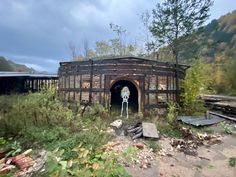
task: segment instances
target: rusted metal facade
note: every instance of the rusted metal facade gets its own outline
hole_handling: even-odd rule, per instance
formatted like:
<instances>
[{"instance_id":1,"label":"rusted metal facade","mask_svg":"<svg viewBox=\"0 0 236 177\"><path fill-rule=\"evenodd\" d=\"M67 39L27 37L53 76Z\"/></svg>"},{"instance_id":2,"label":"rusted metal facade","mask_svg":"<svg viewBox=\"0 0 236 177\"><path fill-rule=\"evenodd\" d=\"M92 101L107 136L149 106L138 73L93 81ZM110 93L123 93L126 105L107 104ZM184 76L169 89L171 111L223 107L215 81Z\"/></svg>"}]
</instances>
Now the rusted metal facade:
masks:
<instances>
[{"instance_id":1,"label":"rusted metal facade","mask_svg":"<svg viewBox=\"0 0 236 177\"><path fill-rule=\"evenodd\" d=\"M78 102L82 104L87 103L99 103L110 109L111 104L111 87L119 81L129 81L136 87L138 94L137 102L138 104L138 111L144 111L145 109L165 107L167 102L172 101L176 101L176 95L178 91L176 89L176 65L169 63L134 57L125 57L123 58L118 58L97 60L62 62L60 63L59 72L59 94L63 100L71 102ZM179 64L178 71L181 78L184 76L185 67Z\"/></svg>"}]
</instances>

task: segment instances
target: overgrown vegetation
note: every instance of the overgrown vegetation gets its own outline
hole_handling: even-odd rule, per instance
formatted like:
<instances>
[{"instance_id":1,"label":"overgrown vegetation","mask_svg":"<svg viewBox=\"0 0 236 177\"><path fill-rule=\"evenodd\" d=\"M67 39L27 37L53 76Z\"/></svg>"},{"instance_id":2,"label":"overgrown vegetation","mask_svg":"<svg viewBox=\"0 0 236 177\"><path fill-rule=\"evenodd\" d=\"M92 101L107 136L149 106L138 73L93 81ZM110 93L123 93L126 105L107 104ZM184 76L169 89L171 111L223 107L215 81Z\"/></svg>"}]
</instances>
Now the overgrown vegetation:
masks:
<instances>
[{"instance_id":1,"label":"overgrown vegetation","mask_svg":"<svg viewBox=\"0 0 236 177\"><path fill-rule=\"evenodd\" d=\"M146 139L145 144L149 145L147 146L153 150L153 152L157 152L161 150L162 149L160 144L156 141L148 140L147 141Z\"/></svg>"},{"instance_id":2,"label":"overgrown vegetation","mask_svg":"<svg viewBox=\"0 0 236 177\"><path fill-rule=\"evenodd\" d=\"M37 93L31 93L24 95L0 96L0 104L1 108L0 115L1 122L0 127L1 130L0 137L6 137L0 139L0 143L9 149L9 156L15 155L29 148L38 149L45 149L51 152L48 161L46 176L66 176L70 175L79 176L110 176L108 177L128 176L127 175L123 168L117 163L116 156L110 157L106 157L102 150L102 146L108 142L111 138L111 134L105 133L109 123L109 115L107 110L100 105L96 105L85 108L84 117L81 117L82 106L78 105L76 111L73 112L58 99L54 88ZM60 157L60 161L54 157Z\"/></svg>"},{"instance_id":3,"label":"overgrown vegetation","mask_svg":"<svg viewBox=\"0 0 236 177\"><path fill-rule=\"evenodd\" d=\"M176 103L172 102L170 102L169 104L168 102L167 113L167 121L172 124L173 123L176 121L177 113L177 107Z\"/></svg>"},{"instance_id":4,"label":"overgrown vegetation","mask_svg":"<svg viewBox=\"0 0 236 177\"><path fill-rule=\"evenodd\" d=\"M236 165L236 157L230 157L229 160L229 166L231 167L235 167Z\"/></svg>"},{"instance_id":5,"label":"overgrown vegetation","mask_svg":"<svg viewBox=\"0 0 236 177\"><path fill-rule=\"evenodd\" d=\"M208 76L212 77L214 82L213 82L212 86L213 88L217 93L231 95L236 95L236 86L235 82L236 72L235 68L236 66L236 60L234 59L227 59L225 58L223 62L222 60L219 64L215 65L211 65L214 70L211 75Z\"/></svg>"},{"instance_id":6,"label":"overgrown vegetation","mask_svg":"<svg viewBox=\"0 0 236 177\"><path fill-rule=\"evenodd\" d=\"M232 124L225 122L221 122L220 125L222 129L222 132L226 134L231 134L236 135L236 129Z\"/></svg>"},{"instance_id":7,"label":"overgrown vegetation","mask_svg":"<svg viewBox=\"0 0 236 177\"><path fill-rule=\"evenodd\" d=\"M19 134L20 131L26 130L30 127L34 126L35 127L41 127L48 126L46 127L63 126L68 126L72 123L73 117L73 112L62 104L56 96L56 93L55 89L48 89L50 90L43 91L39 93L30 93L26 95L22 95L0 96L0 105L1 109L0 113L1 117L1 129L4 133L9 134L13 136Z\"/></svg>"},{"instance_id":8,"label":"overgrown vegetation","mask_svg":"<svg viewBox=\"0 0 236 177\"><path fill-rule=\"evenodd\" d=\"M184 80L182 82L182 86L183 92L181 96L182 98L182 111L190 115L195 113L196 114L205 112L204 105L203 107L203 103L199 98L199 96L207 90L210 82L211 81L208 77L207 73L207 69L204 63L200 60L196 60L196 62L186 71L186 75Z\"/></svg>"}]
</instances>

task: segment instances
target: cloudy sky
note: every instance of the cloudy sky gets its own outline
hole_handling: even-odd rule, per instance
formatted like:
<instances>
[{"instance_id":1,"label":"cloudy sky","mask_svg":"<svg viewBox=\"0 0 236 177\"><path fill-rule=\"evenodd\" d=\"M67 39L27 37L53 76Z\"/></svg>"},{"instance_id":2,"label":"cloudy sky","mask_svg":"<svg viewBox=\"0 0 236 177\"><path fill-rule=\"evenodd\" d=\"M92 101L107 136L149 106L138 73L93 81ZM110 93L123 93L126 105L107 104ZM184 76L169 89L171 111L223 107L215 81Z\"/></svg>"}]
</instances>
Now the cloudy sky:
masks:
<instances>
[{"instance_id":1,"label":"cloudy sky","mask_svg":"<svg viewBox=\"0 0 236 177\"><path fill-rule=\"evenodd\" d=\"M94 46L95 41L110 39L114 34L109 28L109 23L114 23L120 25L129 32L129 40L135 40L140 33L140 27L141 27L139 14L145 11L153 9L158 0L0 0L0 55L19 63L23 63L39 71L45 71L56 74L59 61L65 61L71 59L71 53L69 49L69 44L74 44L78 49L83 41L87 40L91 48ZM219 18L221 16L236 9L236 0L215 0L214 6L211 9L211 15L210 20Z\"/></svg>"}]
</instances>

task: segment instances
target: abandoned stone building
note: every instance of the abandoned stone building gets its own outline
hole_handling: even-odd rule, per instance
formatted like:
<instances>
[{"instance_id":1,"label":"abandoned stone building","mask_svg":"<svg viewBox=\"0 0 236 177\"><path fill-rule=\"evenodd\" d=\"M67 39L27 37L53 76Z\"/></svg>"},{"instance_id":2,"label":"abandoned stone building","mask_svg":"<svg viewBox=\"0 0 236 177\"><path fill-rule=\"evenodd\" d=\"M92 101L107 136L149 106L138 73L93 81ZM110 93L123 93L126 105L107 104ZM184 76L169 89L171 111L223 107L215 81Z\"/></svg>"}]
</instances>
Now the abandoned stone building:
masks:
<instances>
[{"instance_id":1,"label":"abandoned stone building","mask_svg":"<svg viewBox=\"0 0 236 177\"><path fill-rule=\"evenodd\" d=\"M176 85L176 65L171 63L154 61L149 59L134 57L121 57L123 58L118 58L81 61L61 62L59 69L59 93L62 99L69 102L79 102L80 104L93 103L99 103L110 109L120 108L122 100L120 94L121 90L124 86L128 87L130 91L129 104L132 111L139 112L152 108L161 108L166 107L166 103L170 101L176 101L178 91ZM178 65L178 77L183 78L186 67L182 65Z\"/></svg>"}]
</instances>

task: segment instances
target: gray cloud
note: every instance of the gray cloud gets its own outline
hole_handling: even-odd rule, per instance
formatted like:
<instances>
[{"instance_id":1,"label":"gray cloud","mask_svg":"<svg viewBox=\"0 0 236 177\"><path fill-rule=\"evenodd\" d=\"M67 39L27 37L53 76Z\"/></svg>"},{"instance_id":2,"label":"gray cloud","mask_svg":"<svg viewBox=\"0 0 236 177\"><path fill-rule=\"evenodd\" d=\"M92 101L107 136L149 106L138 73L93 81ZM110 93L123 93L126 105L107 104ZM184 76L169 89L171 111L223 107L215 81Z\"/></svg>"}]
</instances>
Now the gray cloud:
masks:
<instances>
[{"instance_id":1,"label":"gray cloud","mask_svg":"<svg viewBox=\"0 0 236 177\"><path fill-rule=\"evenodd\" d=\"M79 45L86 39L92 47L96 41L110 38L114 35L109 28L109 23L112 22L120 25L129 31L129 40L134 40L134 38L140 34L139 27L141 25L137 14L139 14L154 7L157 1L155 0L39 0L0 0L0 54L9 58L18 63L24 63L37 69L52 72L57 72L58 61L69 60L70 58L70 52L68 46L70 42L74 43L79 49ZM235 8L235 2L233 6L233 0L216 0L215 7L218 12L213 11L213 14L218 17L220 13L218 9L223 8L222 12L228 11ZM224 9L223 3L226 4L232 4Z\"/></svg>"}]
</instances>

